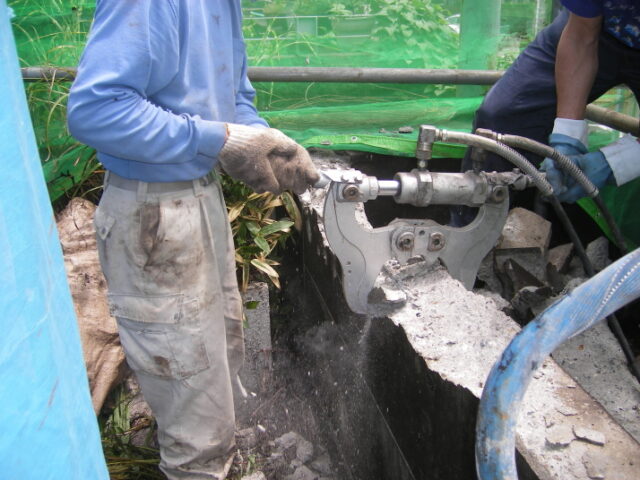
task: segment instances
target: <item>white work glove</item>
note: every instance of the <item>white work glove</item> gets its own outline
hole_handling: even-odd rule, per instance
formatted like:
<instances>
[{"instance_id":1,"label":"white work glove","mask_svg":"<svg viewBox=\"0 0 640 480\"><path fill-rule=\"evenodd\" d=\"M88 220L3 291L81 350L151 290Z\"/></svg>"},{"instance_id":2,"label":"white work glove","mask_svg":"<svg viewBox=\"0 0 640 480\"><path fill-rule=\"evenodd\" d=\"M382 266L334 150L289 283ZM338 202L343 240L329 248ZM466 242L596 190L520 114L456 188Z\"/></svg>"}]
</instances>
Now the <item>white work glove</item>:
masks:
<instances>
[{"instance_id":1,"label":"white work glove","mask_svg":"<svg viewBox=\"0 0 640 480\"><path fill-rule=\"evenodd\" d=\"M312 162L308 152L300 145L277 129L267 128L256 128L238 124L228 123L227 128L228 136L219 155L220 162L225 171L232 177L245 183L254 190L259 193L267 191L278 194L285 190L291 190L298 194L302 193L311 185L315 184L320 177Z\"/></svg>"}]
</instances>

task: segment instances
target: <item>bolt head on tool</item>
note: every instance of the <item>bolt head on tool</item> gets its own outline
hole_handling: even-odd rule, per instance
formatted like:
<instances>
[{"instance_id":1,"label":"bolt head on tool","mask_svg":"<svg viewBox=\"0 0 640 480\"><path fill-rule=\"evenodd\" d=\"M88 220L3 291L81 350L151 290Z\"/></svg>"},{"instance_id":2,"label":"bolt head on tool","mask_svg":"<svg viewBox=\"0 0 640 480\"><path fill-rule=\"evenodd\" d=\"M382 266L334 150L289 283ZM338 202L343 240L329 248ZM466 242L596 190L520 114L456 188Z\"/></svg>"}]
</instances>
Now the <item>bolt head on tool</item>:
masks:
<instances>
[{"instance_id":1,"label":"bolt head on tool","mask_svg":"<svg viewBox=\"0 0 640 480\"><path fill-rule=\"evenodd\" d=\"M493 189L493 191L491 195L491 199L495 202L501 202L507 197L508 193L507 188L503 186L498 186Z\"/></svg>"},{"instance_id":2,"label":"bolt head on tool","mask_svg":"<svg viewBox=\"0 0 640 480\"><path fill-rule=\"evenodd\" d=\"M439 232L435 232L430 235L429 239L428 250L431 251L439 251L444 247L445 243L445 236Z\"/></svg>"},{"instance_id":3,"label":"bolt head on tool","mask_svg":"<svg viewBox=\"0 0 640 480\"><path fill-rule=\"evenodd\" d=\"M404 232L398 236L396 243L397 248L403 251L408 251L413 249L414 245L414 234L410 232Z\"/></svg>"},{"instance_id":4,"label":"bolt head on tool","mask_svg":"<svg viewBox=\"0 0 640 480\"><path fill-rule=\"evenodd\" d=\"M356 200L360 197L361 193L360 189L358 186L354 185L348 185L346 186L345 186L342 192L343 196L345 200Z\"/></svg>"}]
</instances>

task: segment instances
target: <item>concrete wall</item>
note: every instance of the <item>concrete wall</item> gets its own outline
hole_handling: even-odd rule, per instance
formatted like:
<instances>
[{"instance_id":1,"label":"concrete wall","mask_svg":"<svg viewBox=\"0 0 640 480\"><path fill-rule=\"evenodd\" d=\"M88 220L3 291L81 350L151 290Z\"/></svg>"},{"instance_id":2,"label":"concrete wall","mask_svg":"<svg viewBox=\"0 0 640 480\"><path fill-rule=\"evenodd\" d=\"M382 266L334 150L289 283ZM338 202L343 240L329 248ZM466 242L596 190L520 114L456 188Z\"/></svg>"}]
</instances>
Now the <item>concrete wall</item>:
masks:
<instances>
[{"instance_id":1,"label":"concrete wall","mask_svg":"<svg viewBox=\"0 0 640 480\"><path fill-rule=\"evenodd\" d=\"M466 290L443 270L412 269L408 272L387 272L395 287L403 290L408 301L397 307L381 305L377 316L354 315L346 306L341 289L341 269L323 237L321 191L303 197L306 219L303 259L306 271L291 297L299 301L296 332L290 340L299 357L299 368L307 373L325 432L335 443L333 457L342 459L343 479L475 479L474 448L475 416L484 381L491 367L520 326L500 311L493 300ZM640 479L640 445L613 420L611 416L550 358L537 372L525 399L519 419L517 443L520 479L583 478Z\"/></svg>"}]
</instances>

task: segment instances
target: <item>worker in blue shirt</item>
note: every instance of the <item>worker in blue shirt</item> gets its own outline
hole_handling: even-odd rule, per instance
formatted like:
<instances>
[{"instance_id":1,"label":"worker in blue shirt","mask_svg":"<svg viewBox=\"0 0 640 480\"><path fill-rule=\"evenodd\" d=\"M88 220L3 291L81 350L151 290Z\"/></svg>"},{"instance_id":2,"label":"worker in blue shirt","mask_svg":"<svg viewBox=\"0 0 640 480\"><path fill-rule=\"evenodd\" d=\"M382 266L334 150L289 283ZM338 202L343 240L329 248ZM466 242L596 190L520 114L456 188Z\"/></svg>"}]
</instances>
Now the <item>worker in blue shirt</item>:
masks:
<instances>
[{"instance_id":1,"label":"worker in blue shirt","mask_svg":"<svg viewBox=\"0 0 640 480\"><path fill-rule=\"evenodd\" d=\"M247 77L247 60L241 29L240 0L136 0L97 0L94 22L68 100L68 124L75 138L95 148L106 170L103 194L94 218L101 264L107 281L110 310L116 318L127 359L156 418L161 458L160 467L169 479L224 479L234 454L234 395L244 395L238 376L243 360L242 306L236 278L233 239L216 170L218 166L259 192L303 191L320 178L305 149L260 118L253 104L255 92Z\"/></svg>"},{"instance_id":2,"label":"worker in blue shirt","mask_svg":"<svg viewBox=\"0 0 640 480\"><path fill-rule=\"evenodd\" d=\"M562 0L565 10L527 46L498 82L489 91L475 115L474 128L487 128L497 132L525 136L541 142L546 142L572 159L598 188L608 184L622 185L640 175L640 145L635 138L627 135L597 151L588 153L587 123L584 118L586 106L612 88L625 83L638 99L640 94L640 2L636 0ZM541 166L561 201L573 203L585 194L581 187L559 170L551 159L545 159ZM507 170L514 167L499 157L488 153L484 170ZM463 224L469 221L469 210L461 209L454 212L453 224ZM471 158L468 152L463 161L462 170L471 169ZM523 151L536 165L541 159Z\"/></svg>"}]
</instances>

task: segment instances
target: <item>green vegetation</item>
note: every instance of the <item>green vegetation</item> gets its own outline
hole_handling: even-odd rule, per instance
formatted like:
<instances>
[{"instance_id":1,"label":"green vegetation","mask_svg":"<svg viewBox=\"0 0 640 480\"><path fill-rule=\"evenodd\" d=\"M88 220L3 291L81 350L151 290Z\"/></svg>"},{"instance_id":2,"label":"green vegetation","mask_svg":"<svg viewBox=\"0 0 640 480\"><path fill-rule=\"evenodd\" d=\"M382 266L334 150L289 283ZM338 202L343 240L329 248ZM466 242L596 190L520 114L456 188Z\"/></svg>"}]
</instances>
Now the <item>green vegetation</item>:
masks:
<instances>
[{"instance_id":1,"label":"green vegetation","mask_svg":"<svg viewBox=\"0 0 640 480\"><path fill-rule=\"evenodd\" d=\"M158 468L159 458L159 450L152 447L152 438L156 429L154 420L150 417L138 420L135 427L131 427L128 407L131 401L131 395L126 393L124 386L120 384L111 394L108 400L111 404L104 407L102 415L98 417L102 438L102 445L109 473L110 480L162 480L166 478ZM132 434L150 426L142 447L135 445L132 441Z\"/></svg>"}]
</instances>

